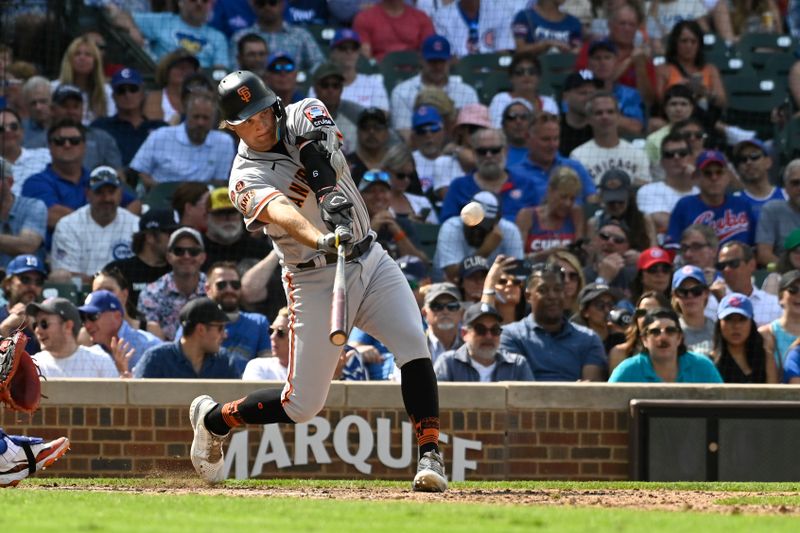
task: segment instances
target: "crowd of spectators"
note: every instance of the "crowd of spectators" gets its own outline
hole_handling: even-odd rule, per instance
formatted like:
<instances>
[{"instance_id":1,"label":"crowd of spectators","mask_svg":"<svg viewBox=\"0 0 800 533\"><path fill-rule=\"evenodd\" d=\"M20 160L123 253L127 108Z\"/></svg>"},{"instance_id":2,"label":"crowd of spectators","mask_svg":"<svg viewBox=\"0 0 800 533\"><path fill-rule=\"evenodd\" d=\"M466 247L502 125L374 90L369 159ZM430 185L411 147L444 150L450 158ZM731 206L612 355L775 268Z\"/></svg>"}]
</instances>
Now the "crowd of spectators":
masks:
<instances>
[{"instance_id":1,"label":"crowd of spectators","mask_svg":"<svg viewBox=\"0 0 800 533\"><path fill-rule=\"evenodd\" d=\"M43 72L18 40L0 44L0 268L3 272L0 335L22 328L29 336L28 348L47 377L285 379L291 342L291 305L287 307L278 259L266 234L246 232L226 187L238 140L218 126L214 78L237 68L256 72L286 105L315 97L326 106L343 135L343 149L380 244L397 260L417 298L438 378L443 381L547 381L800 383L800 161L784 157L778 136L764 139L763 129L731 120L727 66L706 56L716 40L730 53L751 34L785 35L784 56L800 49L800 2L669 0L638 1L484 0L176 0L158 12L150 1L92 0L116 32L125 32L157 65L151 73L106 53L105 31L77 27L56 72ZM399 380L392 353L364 331L354 330L333 378ZM4 15L3 26L19 32L43 13L38 2L24 2ZM800 93L800 61L780 86L791 112ZM460 66L491 55L503 68L487 67L479 83ZM786 123L786 105L771 114L777 129ZM558 80L548 65L571 60Z\"/></svg>"}]
</instances>

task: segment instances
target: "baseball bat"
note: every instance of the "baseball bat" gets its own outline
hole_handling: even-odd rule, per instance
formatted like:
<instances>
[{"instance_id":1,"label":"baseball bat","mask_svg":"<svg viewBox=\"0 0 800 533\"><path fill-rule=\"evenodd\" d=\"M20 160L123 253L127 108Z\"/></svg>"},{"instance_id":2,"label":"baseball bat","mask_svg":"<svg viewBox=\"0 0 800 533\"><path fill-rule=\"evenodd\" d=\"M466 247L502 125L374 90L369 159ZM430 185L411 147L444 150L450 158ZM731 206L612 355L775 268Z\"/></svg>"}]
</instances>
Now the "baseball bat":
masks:
<instances>
[{"instance_id":1,"label":"baseball bat","mask_svg":"<svg viewBox=\"0 0 800 533\"><path fill-rule=\"evenodd\" d=\"M339 243L337 249L337 262L333 287L331 317L331 324L329 336L330 341L333 345L338 346L344 345L347 339L347 302L345 268L346 259L345 250L345 244Z\"/></svg>"}]
</instances>

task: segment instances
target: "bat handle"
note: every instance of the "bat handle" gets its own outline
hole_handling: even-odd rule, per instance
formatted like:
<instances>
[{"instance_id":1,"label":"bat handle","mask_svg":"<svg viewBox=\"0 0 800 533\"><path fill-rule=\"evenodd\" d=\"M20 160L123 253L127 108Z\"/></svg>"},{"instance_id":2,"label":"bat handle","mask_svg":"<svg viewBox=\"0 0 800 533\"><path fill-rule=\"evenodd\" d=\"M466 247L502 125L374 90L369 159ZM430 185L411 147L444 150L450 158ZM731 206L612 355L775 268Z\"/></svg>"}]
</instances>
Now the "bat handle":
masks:
<instances>
[{"instance_id":1,"label":"bat handle","mask_svg":"<svg viewBox=\"0 0 800 533\"><path fill-rule=\"evenodd\" d=\"M336 269L333 287L333 296L331 312L331 327L329 335L329 339L332 344L336 346L340 346L344 345L347 339L347 307L346 284L345 272L346 256L346 251L344 243L339 243L337 249L337 260Z\"/></svg>"}]
</instances>

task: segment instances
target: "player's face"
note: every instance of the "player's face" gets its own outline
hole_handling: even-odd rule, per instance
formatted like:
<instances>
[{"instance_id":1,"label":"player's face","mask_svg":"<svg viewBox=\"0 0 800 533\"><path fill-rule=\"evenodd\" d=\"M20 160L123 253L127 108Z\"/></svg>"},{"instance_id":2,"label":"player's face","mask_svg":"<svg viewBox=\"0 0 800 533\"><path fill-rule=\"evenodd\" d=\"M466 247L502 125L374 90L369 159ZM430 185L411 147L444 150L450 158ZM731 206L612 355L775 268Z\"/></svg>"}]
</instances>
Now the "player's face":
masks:
<instances>
[{"instance_id":1,"label":"player's face","mask_svg":"<svg viewBox=\"0 0 800 533\"><path fill-rule=\"evenodd\" d=\"M258 151L267 151L273 147L277 141L277 126L275 117L272 109L268 108L258 113L257 113L242 123L234 126L231 126L236 134L252 149Z\"/></svg>"},{"instance_id":2,"label":"player's face","mask_svg":"<svg viewBox=\"0 0 800 533\"><path fill-rule=\"evenodd\" d=\"M238 273L234 270L227 268L216 268L211 272L207 282L206 290L208 297L220 305L223 311L230 313L238 310L241 296L241 282Z\"/></svg>"}]
</instances>

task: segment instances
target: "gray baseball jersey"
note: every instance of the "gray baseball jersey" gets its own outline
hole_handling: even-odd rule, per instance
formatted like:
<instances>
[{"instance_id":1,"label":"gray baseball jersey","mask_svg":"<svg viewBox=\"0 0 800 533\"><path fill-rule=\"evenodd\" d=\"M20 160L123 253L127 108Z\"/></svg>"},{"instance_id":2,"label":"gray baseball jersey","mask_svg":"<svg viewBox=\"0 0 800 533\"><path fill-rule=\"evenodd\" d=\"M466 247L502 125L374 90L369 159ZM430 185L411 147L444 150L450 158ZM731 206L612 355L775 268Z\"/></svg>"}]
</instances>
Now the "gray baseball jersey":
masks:
<instances>
[{"instance_id":1,"label":"gray baseball jersey","mask_svg":"<svg viewBox=\"0 0 800 533\"><path fill-rule=\"evenodd\" d=\"M296 265L310 260L321 253L299 243L289 236L284 229L275 224L265 224L257 219L262 210L281 193L288 198L305 218L324 233L330 232L322 221L316 197L307 182L304 167L300 160L300 154L297 139L312 131L335 125L324 105L318 99L305 99L285 107L286 119L286 129L276 147L267 152L254 151L241 140L232 168L229 181L229 191L232 202L244 217L247 229L253 231L263 228L272 239L283 266L290 270L295 270ZM370 219L365 205L357 188L350 175L349 168L342 150L337 150L331 157L331 164L336 172L338 186L352 204L354 242L358 242L370 232Z\"/></svg>"}]
</instances>

